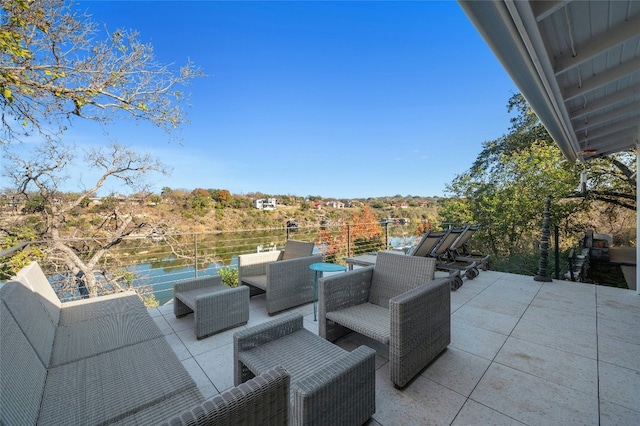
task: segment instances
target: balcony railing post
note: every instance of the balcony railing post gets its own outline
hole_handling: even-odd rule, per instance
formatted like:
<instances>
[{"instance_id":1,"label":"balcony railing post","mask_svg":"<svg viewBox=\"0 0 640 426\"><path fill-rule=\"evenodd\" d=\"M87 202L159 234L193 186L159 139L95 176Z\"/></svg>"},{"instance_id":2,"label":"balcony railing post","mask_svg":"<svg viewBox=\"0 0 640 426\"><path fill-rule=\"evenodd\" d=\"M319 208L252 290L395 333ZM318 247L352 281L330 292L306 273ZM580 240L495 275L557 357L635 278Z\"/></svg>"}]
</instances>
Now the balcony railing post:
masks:
<instances>
[{"instance_id":1,"label":"balcony railing post","mask_svg":"<svg viewBox=\"0 0 640 426\"><path fill-rule=\"evenodd\" d=\"M195 260L194 264L194 268L195 278L198 278L198 252L197 235L198 234L194 233L194 260Z\"/></svg>"},{"instance_id":2,"label":"balcony railing post","mask_svg":"<svg viewBox=\"0 0 640 426\"><path fill-rule=\"evenodd\" d=\"M555 279L560 279L560 263L559 240L559 227L558 225L554 225L554 234L555 256Z\"/></svg>"},{"instance_id":3,"label":"balcony railing post","mask_svg":"<svg viewBox=\"0 0 640 426\"><path fill-rule=\"evenodd\" d=\"M389 240L388 227L389 223L387 222L384 223L385 231L385 249L388 250L389 248Z\"/></svg>"},{"instance_id":4,"label":"balcony railing post","mask_svg":"<svg viewBox=\"0 0 640 426\"><path fill-rule=\"evenodd\" d=\"M534 278L535 281L546 282L550 282L553 280L547 275L549 240L550 232L549 226L551 197L549 195L546 200L543 216L542 232L541 241L539 266L537 274Z\"/></svg>"}]
</instances>

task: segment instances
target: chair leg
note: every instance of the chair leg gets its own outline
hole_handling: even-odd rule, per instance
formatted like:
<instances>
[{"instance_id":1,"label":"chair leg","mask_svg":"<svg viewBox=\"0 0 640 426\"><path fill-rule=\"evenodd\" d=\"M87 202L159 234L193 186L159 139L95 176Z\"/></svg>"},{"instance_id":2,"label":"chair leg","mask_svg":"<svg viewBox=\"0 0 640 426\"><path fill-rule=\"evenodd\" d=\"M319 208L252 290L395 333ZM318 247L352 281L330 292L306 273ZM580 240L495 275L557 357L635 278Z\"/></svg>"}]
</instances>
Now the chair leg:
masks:
<instances>
[{"instance_id":1,"label":"chair leg","mask_svg":"<svg viewBox=\"0 0 640 426\"><path fill-rule=\"evenodd\" d=\"M174 296L174 303L173 301L174 309L174 314L176 318L180 318L185 316L191 313L193 313L193 310L183 303L179 298Z\"/></svg>"}]
</instances>

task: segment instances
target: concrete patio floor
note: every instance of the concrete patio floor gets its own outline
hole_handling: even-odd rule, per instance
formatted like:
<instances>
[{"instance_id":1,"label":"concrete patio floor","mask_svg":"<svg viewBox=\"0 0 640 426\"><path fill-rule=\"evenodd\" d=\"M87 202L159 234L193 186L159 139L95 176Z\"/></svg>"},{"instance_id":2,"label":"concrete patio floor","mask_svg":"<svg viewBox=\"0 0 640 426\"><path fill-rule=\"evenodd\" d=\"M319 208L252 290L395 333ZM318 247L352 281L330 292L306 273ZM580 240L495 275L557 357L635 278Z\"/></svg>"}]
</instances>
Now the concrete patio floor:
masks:
<instances>
[{"instance_id":1,"label":"concrete patio floor","mask_svg":"<svg viewBox=\"0 0 640 426\"><path fill-rule=\"evenodd\" d=\"M640 297L634 291L565 281L537 282L529 277L483 270L477 279L467 280L451 297L452 327L451 343L447 350L401 391L389 382L386 347L354 333L336 343L349 351L363 343L376 349L376 411L368 425L621 425L639 425L640 420ZM194 336L192 315L176 320L171 304L149 310L152 316L206 398L233 386L233 334L241 328L232 329L199 341ZM251 298L249 326L269 320L263 295ZM313 305L309 304L289 311L304 314L305 327L317 333L317 323L313 319Z\"/></svg>"}]
</instances>

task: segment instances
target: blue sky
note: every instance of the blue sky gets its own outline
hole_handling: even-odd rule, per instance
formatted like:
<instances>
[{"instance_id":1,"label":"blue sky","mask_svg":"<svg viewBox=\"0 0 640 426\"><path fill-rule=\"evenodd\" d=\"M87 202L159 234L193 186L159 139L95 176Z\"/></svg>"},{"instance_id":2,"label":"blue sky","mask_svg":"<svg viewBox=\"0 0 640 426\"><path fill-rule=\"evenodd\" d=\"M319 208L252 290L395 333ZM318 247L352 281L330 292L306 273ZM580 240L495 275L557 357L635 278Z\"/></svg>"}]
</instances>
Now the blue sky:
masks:
<instances>
[{"instance_id":1,"label":"blue sky","mask_svg":"<svg viewBox=\"0 0 640 426\"><path fill-rule=\"evenodd\" d=\"M469 167L481 149L483 141L499 138L510 126L505 104L517 89L455 1L375 2L352 2L80 1L76 4L110 29L122 28L138 30L143 41L152 43L158 62L182 65L189 59L202 68L207 76L196 80L185 90L191 93L189 115L191 123L181 131L182 145L171 141L151 124L118 121L108 129L113 139L152 153L174 170L170 177L155 177L153 189L159 192L162 187L193 189L198 187L227 189L234 193L262 192L267 194L316 195L339 198L396 195L442 196L446 184ZM78 123L67 135L79 146L109 142L94 125ZM108 183L105 192L120 192L115 183Z\"/></svg>"}]
</instances>

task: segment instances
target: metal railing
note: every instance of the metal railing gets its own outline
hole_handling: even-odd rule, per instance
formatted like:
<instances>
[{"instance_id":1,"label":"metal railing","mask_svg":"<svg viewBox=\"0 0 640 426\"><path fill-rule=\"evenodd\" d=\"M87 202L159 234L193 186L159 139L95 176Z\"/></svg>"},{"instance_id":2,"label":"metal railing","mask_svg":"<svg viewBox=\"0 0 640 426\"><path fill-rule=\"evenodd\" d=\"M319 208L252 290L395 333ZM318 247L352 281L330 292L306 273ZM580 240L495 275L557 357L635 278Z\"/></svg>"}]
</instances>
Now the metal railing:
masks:
<instances>
[{"instance_id":1,"label":"metal railing","mask_svg":"<svg viewBox=\"0 0 640 426\"><path fill-rule=\"evenodd\" d=\"M173 282L200 276L216 275L218 267L235 264L237 255L262 251L282 249L288 239L315 242L316 250L324 255L325 261L344 264L345 257L388 249L401 249L416 243L415 224L397 224L386 222L371 224L348 224L328 226L271 228L247 230L199 232L195 233L163 234L157 231L152 234L126 237L119 244L114 246L104 255L94 273L98 276L115 270L126 271L129 281L127 285L144 288L162 305L173 297ZM70 288L77 276L46 258L38 261L56 289ZM64 243L73 247L76 254L82 259L89 259L101 242L89 239L67 239ZM46 248L51 242L33 240L30 244ZM80 297L79 292L65 293L63 298L67 300ZM367 237L363 235L363 227L368 231Z\"/></svg>"}]
</instances>

